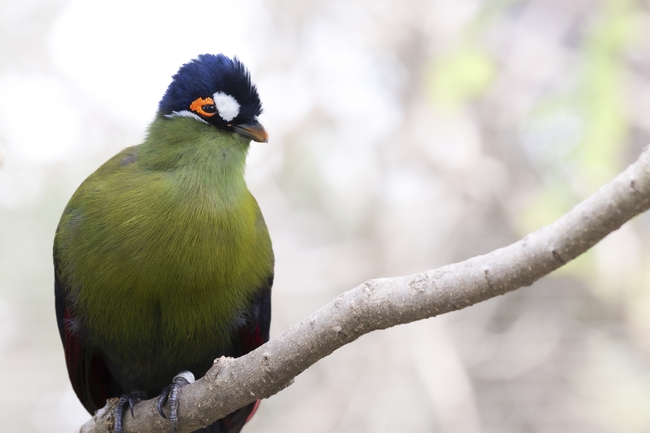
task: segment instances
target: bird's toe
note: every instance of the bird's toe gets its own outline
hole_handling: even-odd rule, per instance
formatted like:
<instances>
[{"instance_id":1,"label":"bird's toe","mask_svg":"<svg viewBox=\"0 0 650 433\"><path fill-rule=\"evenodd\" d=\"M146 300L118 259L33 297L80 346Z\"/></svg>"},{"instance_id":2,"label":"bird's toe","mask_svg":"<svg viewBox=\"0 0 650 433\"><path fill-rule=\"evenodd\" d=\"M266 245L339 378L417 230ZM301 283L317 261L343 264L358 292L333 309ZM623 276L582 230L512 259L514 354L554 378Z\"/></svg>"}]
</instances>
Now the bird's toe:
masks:
<instances>
[{"instance_id":1,"label":"bird's toe","mask_svg":"<svg viewBox=\"0 0 650 433\"><path fill-rule=\"evenodd\" d=\"M123 433L123 422L125 409L128 407L130 410L132 417L134 417L133 407L139 402L145 398L146 398L146 394L141 391L134 391L128 394L124 394L120 397L115 410L115 420L114 429L115 433Z\"/></svg>"},{"instance_id":2,"label":"bird's toe","mask_svg":"<svg viewBox=\"0 0 650 433\"><path fill-rule=\"evenodd\" d=\"M169 420L172 426L174 433L177 431L178 415L178 400L180 387L181 388L195 381L194 375L189 371L183 371L175 376L171 384L165 387L158 398L157 407L159 413L163 418L167 418L163 410L165 404L169 403Z\"/></svg>"}]
</instances>

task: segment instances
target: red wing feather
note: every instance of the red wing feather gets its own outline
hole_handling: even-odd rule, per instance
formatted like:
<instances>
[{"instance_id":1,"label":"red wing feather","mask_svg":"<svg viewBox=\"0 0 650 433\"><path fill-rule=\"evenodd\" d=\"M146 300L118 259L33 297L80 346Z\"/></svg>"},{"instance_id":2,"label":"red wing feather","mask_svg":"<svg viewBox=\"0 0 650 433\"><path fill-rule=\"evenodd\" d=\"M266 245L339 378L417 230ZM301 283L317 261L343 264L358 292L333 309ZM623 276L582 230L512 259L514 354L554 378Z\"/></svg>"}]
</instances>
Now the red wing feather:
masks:
<instances>
[{"instance_id":1,"label":"red wing feather","mask_svg":"<svg viewBox=\"0 0 650 433\"><path fill-rule=\"evenodd\" d=\"M101 357L88 348L84 343L74 317L71 312L65 290L59 276L58 264L55 257L55 304L57 323L65 354L66 364L70 380L74 390L83 405L91 414L105 405L107 399L112 397L119 396L120 391L113 380L111 375Z\"/></svg>"}]
</instances>

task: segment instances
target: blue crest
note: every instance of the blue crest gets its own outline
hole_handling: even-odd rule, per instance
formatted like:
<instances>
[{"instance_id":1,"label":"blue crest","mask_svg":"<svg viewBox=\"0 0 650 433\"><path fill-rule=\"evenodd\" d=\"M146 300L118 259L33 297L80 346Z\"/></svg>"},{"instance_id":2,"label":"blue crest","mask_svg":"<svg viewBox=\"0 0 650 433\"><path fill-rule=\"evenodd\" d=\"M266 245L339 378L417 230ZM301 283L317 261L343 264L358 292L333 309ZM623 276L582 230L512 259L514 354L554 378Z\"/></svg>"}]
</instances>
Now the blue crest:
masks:
<instances>
[{"instance_id":1,"label":"blue crest","mask_svg":"<svg viewBox=\"0 0 650 433\"><path fill-rule=\"evenodd\" d=\"M195 59L183 65L174 76L163 97L159 104L158 115L165 115L189 109L190 104L198 98L212 97L215 92L223 92L235 98L241 107L238 116L232 120L234 124L252 120L261 114L262 108L256 87L252 84L249 71L236 57L232 59L222 54L202 54Z\"/></svg>"}]
</instances>

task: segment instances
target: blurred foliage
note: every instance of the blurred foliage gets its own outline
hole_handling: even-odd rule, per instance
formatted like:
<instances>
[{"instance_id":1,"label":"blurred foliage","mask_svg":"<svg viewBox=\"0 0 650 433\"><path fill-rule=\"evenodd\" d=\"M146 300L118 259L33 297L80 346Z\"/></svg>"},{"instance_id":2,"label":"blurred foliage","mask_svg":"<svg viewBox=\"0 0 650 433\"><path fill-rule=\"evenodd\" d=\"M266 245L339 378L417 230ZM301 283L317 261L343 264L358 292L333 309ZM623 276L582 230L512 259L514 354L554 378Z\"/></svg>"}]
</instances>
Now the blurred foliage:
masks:
<instances>
[{"instance_id":1,"label":"blurred foliage","mask_svg":"<svg viewBox=\"0 0 650 433\"><path fill-rule=\"evenodd\" d=\"M495 68L488 53L475 47L457 47L448 55L436 60L430 77L431 87L430 91L432 100L443 106L457 106L466 102L471 98L482 95L487 89L495 73Z\"/></svg>"}]
</instances>

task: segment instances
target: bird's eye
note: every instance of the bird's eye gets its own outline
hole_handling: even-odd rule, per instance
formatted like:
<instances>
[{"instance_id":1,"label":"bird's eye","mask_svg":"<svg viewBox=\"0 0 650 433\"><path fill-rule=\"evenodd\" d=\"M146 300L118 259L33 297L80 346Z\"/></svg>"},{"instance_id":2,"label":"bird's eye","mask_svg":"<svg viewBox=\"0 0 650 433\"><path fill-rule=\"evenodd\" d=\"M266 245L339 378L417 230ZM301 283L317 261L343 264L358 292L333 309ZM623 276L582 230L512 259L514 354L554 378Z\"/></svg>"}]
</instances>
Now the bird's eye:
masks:
<instances>
[{"instance_id":1,"label":"bird's eye","mask_svg":"<svg viewBox=\"0 0 650 433\"><path fill-rule=\"evenodd\" d=\"M205 117L209 117L214 116L217 111L216 106L212 98L198 98L192 102L189 107L191 111L195 113Z\"/></svg>"}]
</instances>

